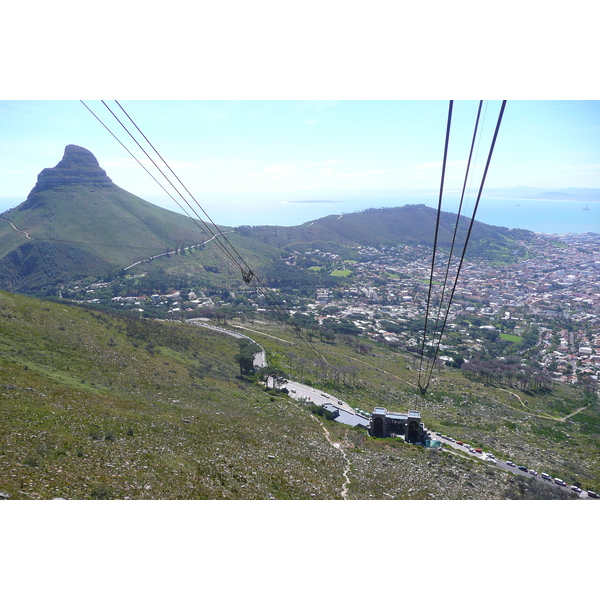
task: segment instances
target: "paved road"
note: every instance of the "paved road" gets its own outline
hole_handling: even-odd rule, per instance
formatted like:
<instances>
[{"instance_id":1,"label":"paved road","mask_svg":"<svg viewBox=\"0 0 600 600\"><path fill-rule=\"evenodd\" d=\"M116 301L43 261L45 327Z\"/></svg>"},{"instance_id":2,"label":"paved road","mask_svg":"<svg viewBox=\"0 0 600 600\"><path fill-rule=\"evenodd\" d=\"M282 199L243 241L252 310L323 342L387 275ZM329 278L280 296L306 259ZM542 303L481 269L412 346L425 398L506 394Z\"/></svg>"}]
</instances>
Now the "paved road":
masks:
<instances>
[{"instance_id":1,"label":"paved road","mask_svg":"<svg viewBox=\"0 0 600 600\"><path fill-rule=\"evenodd\" d=\"M330 403L338 406L348 412L355 414L355 410L344 401L332 395L312 387L293 381L288 381L286 384L290 396L295 399L305 398L309 401L319 405Z\"/></svg>"},{"instance_id":2,"label":"paved road","mask_svg":"<svg viewBox=\"0 0 600 600\"><path fill-rule=\"evenodd\" d=\"M496 464L489 462L487 457L487 453L483 452L480 453L471 451L471 448L465 447L464 442L462 445L430 432L431 438L441 442L447 447L456 450L464 452L471 457L484 461L488 465L511 472L518 475L529 478L534 478L553 486L558 485L541 477L541 473L533 474L529 470L525 471L518 469L518 465L514 466L509 465L506 461L496 458ZM585 490L579 493L570 489L570 484L567 484L563 489L572 494L574 494L581 498L590 498Z\"/></svg>"},{"instance_id":3,"label":"paved road","mask_svg":"<svg viewBox=\"0 0 600 600\"><path fill-rule=\"evenodd\" d=\"M305 398L316 404L321 405L327 403L331 403L343 409L352 414L356 414L353 408L348 405L345 401L309 386L306 386L298 382L288 381L285 385L290 392L289 395L296 399ZM255 340L244 334L232 331L229 329L213 325L199 319L188 319L187 322L238 338L246 338L256 343ZM264 350L254 356L254 364L255 368L259 368L267 366L266 355Z\"/></svg>"}]
</instances>

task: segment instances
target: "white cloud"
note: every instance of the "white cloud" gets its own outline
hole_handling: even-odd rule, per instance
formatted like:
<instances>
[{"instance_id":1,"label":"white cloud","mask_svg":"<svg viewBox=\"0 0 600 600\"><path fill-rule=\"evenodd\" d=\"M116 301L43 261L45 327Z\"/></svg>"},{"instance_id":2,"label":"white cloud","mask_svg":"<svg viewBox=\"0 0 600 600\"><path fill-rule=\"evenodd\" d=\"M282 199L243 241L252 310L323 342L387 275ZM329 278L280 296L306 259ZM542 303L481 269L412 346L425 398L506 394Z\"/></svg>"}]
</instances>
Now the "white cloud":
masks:
<instances>
[{"instance_id":1,"label":"white cloud","mask_svg":"<svg viewBox=\"0 0 600 600\"><path fill-rule=\"evenodd\" d=\"M329 159L322 162L314 163L306 165L310 168L315 168L324 167L335 164L338 164L342 162L342 160L336 159Z\"/></svg>"},{"instance_id":2,"label":"white cloud","mask_svg":"<svg viewBox=\"0 0 600 600\"><path fill-rule=\"evenodd\" d=\"M291 165L272 165L257 171L255 171L248 169L244 169L244 173L251 177L273 179L295 175L295 168Z\"/></svg>"},{"instance_id":3,"label":"white cloud","mask_svg":"<svg viewBox=\"0 0 600 600\"><path fill-rule=\"evenodd\" d=\"M255 159L229 158L203 158L196 162L194 166L204 167L227 166L243 168L256 165L259 161Z\"/></svg>"}]
</instances>

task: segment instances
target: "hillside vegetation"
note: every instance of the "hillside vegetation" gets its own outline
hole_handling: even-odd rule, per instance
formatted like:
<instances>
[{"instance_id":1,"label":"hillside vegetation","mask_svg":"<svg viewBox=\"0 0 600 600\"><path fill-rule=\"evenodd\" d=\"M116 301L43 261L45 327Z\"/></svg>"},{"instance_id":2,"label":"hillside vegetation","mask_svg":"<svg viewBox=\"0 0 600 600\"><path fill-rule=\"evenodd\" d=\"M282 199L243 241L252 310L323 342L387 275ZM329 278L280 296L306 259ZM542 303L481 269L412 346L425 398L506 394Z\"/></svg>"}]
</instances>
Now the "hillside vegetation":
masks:
<instances>
[{"instance_id":1,"label":"hillside vegetation","mask_svg":"<svg viewBox=\"0 0 600 600\"><path fill-rule=\"evenodd\" d=\"M245 236L256 238L265 243L289 250L305 250L308 246L325 251L339 253L343 258L347 258L348 249L357 246L375 246L420 245L431 247L435 236L437 210L423 205L407 205L402 207L371 209L343 215L332 215L293 227L262 226L258 227L239 227L235 230ZM477 221L473 225L467 257L496 257L498 253L514 249L516 240L529 238L532 234L526 231L488 225ZM441 248L450 248L456 223L456 214L441 211L438 243ZM455 247L457 251L461 251L469 227L470 219L460 217Z\"/></svg>"},{"instance_id":2,"label":"hillside vegetation","mask_svg":"<svg viewBox=\"0 0 600 600\"><path fill-rule=\"evenodd\" d=\"M235 338L182 323L161 322L83 309L2 292L0 296L0 434L4 441L0 451L0 491L14 498L258 498L473 498L540 497L548 491L472 460L448 453L367 437L364 432L313 416L304 406L283 394L269 393L251 381L238 378ZM473 436L501 453L517 427L523 456L552 465L566 478L576 468L586 482L598 481L598 464L573 463L579 445L596 438L597 409L556 428L554 422L531 420L531 430L517 407L496 400L470 381L467 392L480 394L469 402L459 392L446 392L419 407L428 426ZM412 400L408 364L391 354L358 355L350 346L320 344L331 364L355 364L358 368L353 384L349 380L342 391L350 402L366 408L375 404L400 409ZM266 331L251 334L264 345L273 361L295 372L302 351L288 332L265 325ZM532 444L558 436L563 450ZM334 380L322 372L320 385L335 386Z\"/></svg>"}]
</instances>

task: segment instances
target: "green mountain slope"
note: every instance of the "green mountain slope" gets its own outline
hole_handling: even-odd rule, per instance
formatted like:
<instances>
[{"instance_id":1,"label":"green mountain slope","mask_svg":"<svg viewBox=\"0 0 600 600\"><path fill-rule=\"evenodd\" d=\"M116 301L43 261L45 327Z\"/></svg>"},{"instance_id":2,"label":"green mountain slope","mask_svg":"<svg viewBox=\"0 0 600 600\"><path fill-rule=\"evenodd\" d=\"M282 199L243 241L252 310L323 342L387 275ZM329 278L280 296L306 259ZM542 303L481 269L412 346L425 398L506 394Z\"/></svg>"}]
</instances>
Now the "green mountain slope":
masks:
<instances>
[{"instance_id":1,"label":"green mountain slope","mask_svg":"<svg viewBox=\"0 0 600 600\"><path fill-rule=\"evenodd\" d=\"M69 498L285 498L336 497L343 464L308 413L291 400L273 398L257 387L236 379L239 369L233 355L239 350L234 338L196 327L117 317L2 292L0 296L0 438L0 491L16 499L64 497ZM328 460L331 469L320 469L323 460Z\"/></svg>"},{"instance_id":2,"label":"green mountain slope","mask_svg":"<svg viewBox=\"0 0 600 600\"><path fill-rule=\"evenodd\" d=\"M101 275L177 246L199 243L209 238L190 218L158 207L139 198L112 183L90 152L82 148L70 145L66 147L63 159L52 169L44 169L38 177L38 181L25 202L3 214L0 223L0 285L6 289L27 291L43 285L47 281L77 275Z\"/></svg>"},{"instance_id":3,"label":"green mountain slope","mask_svg":"<svg viewBox=\"0 0 600 600\"><path fill-rule=\"evenodd\" d=\"M355 213L341 215L332 215L294 227L240 227L235 230L241 234L259 239L265 243L292 250L305 248L309 246L325 250L341 249L358 245L369 246L422 245L432 247L434 242L437 210L422 205L407 205L402 207L375 209L370 209ZM526 231L493 226L476 221L473 227L469 244L468 256L477 256L502 252L514 246L515 240L527 238L533 234ZM457 215L442 211L438 235L438 246L449 249L451 245ZM455 248L462 251L470 220L461 216Z\"/></svg>"}]
</instances>

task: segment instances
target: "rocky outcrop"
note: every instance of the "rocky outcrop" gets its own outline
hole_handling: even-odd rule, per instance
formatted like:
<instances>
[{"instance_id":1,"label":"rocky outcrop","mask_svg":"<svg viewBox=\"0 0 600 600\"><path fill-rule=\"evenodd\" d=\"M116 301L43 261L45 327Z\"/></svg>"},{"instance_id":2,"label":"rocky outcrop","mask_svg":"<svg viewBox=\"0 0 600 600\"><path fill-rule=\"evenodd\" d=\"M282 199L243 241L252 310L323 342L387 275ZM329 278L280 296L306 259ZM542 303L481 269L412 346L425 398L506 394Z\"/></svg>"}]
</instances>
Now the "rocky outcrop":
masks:
<instances>
[{"instance_id":1,"label":"rocky outcrop","mask_svg":"<svg viewBox=\"0 0 600 600\"><path fill-rule=\"evenodd\" d=\"M45 168L38 174L37 183L28 196L28 200L36 193L59 187L76 184L91 184L103 186L110 186L115 185L100 166L94 155L86 149L75 145L67 145L62 160L53 168Z\"/></svg>"}]
</instances>

